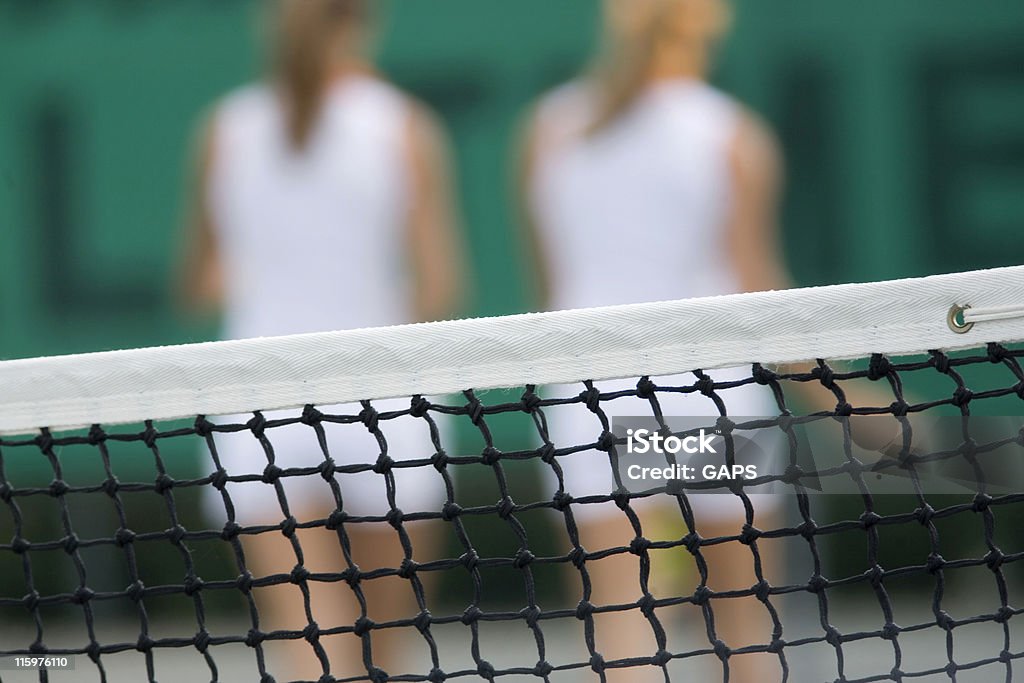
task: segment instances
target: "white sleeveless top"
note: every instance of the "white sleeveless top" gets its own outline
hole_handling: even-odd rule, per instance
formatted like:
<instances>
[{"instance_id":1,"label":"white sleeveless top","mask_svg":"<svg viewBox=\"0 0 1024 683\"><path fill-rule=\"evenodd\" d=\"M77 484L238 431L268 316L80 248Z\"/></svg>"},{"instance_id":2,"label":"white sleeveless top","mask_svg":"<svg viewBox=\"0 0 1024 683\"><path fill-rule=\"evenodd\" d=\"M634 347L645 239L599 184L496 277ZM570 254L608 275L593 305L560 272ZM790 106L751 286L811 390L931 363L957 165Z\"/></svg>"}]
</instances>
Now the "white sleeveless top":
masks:
<instances>
[{"instance_id":1,"label":"white sleeveless top","mask_svg":"<svg viewBox=\"0 0 1024 683\"><path fill-rule=\"evenodd\" d=\"M289 144L281 101L269 85L248 86L228 96L216 111L210 196L225 284L225 337L232 338L279 335L412 322L413 311L406 274L404 225L408 204L408 175L405 144L410 105L398 90L374 77L358 76L339 82L327 92L322 112L306 148L297 154Z\"/></svg>"},{"instance_id":2,"label":"white sleeveless top","mask_svg":"<svg viewBox=\"0 0 1024 683\"><path fill-rule=\"evenodd\" d=\"M593 85L578 81L558 88L541 101L535 119L536 164L530 191L531 208L551 267L553 306L558 309L631 303L732 293L739 287L722 242L731 204L729 149L737 128L738 108L728 97L700 81L674 80L652 85L622 117L594 136L585 131L597 114L598 102Z\"/></svg>"}]
</instances>

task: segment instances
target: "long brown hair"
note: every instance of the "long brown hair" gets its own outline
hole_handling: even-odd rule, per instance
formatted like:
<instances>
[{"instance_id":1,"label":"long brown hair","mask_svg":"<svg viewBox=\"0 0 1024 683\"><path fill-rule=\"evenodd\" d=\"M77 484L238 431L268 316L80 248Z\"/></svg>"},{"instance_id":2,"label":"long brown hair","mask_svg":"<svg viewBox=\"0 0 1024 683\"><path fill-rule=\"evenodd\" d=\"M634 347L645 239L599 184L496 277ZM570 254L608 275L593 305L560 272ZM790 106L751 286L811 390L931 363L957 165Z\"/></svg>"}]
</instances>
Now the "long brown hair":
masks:
<instances>
[{"instance_id":1,"label":"long brown hair","mask_svg":"<svg viewBox=\"0 0 1024 683\"><path fill-rule=\"evenodd\" d=\"M599 133L620 118L633 104L648 85L648 79L662 43L666 39L686 40L681 36L672 36L670 27L672 23L669 19L672 12L678 12L684 0L649 0L648 13L640 16L637 26L628 36L607 26L605 34L605 45L592 72L598 87L600 102L598 112L588 129L591 134ZM699 38L710 42L724 31L729 19L726 14L720 26L709 30L708 34ZM640 3L630 5L635 12Z\"/></svg>"},{"instance_id":2,"label":"long brown hair","mask_svg":"<svg viewBox=\"0 0 1024 683\"><path fill-rule=\"evenodd\" d=\"M288 136L294 150L301 150L306 146L318 118L325 93L332 63L343 50L357 50L357 45L338 45L339 29L365 23L368 8L366 0L276 0L273 71L285 103Z\"/></svg>"}]
</instances>

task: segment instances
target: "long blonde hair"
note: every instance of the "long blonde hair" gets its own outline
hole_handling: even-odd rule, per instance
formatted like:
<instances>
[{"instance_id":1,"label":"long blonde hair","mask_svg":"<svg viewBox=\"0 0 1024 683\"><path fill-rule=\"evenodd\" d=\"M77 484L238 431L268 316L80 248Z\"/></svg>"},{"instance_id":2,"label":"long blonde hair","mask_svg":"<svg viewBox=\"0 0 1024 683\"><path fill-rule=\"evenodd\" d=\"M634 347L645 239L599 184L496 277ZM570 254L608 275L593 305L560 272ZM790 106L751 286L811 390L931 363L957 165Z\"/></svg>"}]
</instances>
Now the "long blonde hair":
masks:
<instances>
[{"instance_id":1,"label":"long blonde hair","mask_svg":"<svg viewBox=\"0 0 1024 683\"><path fill-rule=\"evenodd\" d=\"M338 44L340 29L357 26L367 21L368 8L366 0L276 0L274 32L273 72L285 103L287 129L289 140L295 150L300 151L306 146L320 113L332 64L343 51L355 52L359 46Z\"/></svg>"},{"instance_id":2,"label":"long blonde hair","mask_svg":"<svg viewBox=\"0 0 1024 683\"><path fill-rule=\"evenodd\" d=\"M629 109L648 85L648 80L663 41L670 39L684 40L682 36L672 35L672 13L685 10L680 6L687 0L647 0L647 12L640 15L636 27L627 34L606 25L604 46L592 71L594 79L598 86L600 101L598 112L588 129L591 134L599 133L616 121ZM722 2L722 19L714 26L706 28L707 35L703 35L698 38L708 44L723 33L728 23L728 12ZM632 2L629 6L633 12L640 6L640 2ZM606 22L610 22L610 12L606 8Z\"/></svg>"}]
</instances>

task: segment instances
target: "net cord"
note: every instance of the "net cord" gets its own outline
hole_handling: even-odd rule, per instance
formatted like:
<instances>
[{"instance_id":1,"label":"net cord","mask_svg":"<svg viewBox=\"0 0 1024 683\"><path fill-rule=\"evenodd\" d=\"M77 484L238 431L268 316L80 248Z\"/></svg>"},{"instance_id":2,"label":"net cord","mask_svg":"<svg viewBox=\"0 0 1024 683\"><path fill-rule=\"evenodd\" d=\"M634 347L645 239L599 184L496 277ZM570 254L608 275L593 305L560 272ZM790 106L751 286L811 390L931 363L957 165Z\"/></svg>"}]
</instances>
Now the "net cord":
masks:
<instances>
[{"instance_id":1,"label":"net cord","mask_svg":"<svg viewBox=\"0 0 1024 683\"><path fill-rule=\"evenodd\" d=\"M452 393L474 386L477 390L651 375L668 375L694 370L762 363L788 363L820 358L836 359L970 348L984 341L1007 343L1024 340L1024 319L1017 316L980 320L968 334L958 334L946 323L950 306L969 306L972 312L1019 307L1024 298L1024 266L910 279L753 293L664 302L242 340L5 361L0 362L0 434L28 433L40 428L67 429L102 423L109 425L207 415L344 403L358 400Z\"/></svg>"}]
</instances>

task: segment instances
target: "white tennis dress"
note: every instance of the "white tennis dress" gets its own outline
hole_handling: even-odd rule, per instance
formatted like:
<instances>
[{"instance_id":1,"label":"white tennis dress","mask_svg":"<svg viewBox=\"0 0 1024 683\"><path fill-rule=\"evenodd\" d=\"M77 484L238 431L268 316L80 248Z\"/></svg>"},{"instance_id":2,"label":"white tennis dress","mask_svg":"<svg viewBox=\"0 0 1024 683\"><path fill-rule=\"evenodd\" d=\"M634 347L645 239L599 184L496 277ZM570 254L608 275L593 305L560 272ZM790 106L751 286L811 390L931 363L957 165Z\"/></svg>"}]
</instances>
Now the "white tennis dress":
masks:
<instances>
[{"instance_id":1,"label":"white tennis dress","mask_svg":"<svg viewBox=\"0 0 1024 683\"><path fill-rule=\"evenodd\" d=\"M596 116L598 101L593 86L583 80L560 87L541 100L534 119L536 154L529 200L550 268L553 308L562 309L634 303L736 293L739 282L724 244L726 222L730 219L732 188L728 150L736 134L740 111L732 100L701 81L672 79L649 87L628 111L602 131L589 135L587 128ZM612 472L606 454L592 450L562 458L568 492L575 497L609 493L613 488ZM603 428L597 416L581 404L569 410L549 410L550 432L557 447L597 442ZM752 417L778 414L769 390L757 385L721 391L729 415ZM719 416L714 400L697 394L658 395L665 416ZM602 402L606 416L651 416L650 402L634 397ZM707 510L739 509L736 497L699 495L690 499ZM694 385L696 376L690 373L652 379L661 386ZM596 383L602 392L634 388L638 378ZM749 377L749 368L709 372L716 381ZM585 514L594 508L620 514L612 505L574 506ZM560 388L559 395L580 393L582 385Z\"/></svg>"},{"instance_id":2,"label":"white tennis dress","mask_svg":"<svg viewBox=\"0 0 1024 683\"><path fill-rule=\"evenodd\" d=\"M216 110L209 202L225 280L225 337L246 338L409 323L413 317L404 230L409 204L407 134L410 109L408 100L390 84L365 75L341 80L330 88L306 150L295 152L289 143L281 101L269 85L248 86L228 96ZM316 466L325 461L313 427L301 424L265 430L280 468ZM338 466L377 462L383 448L364 423L341 425L324 423L330 454ZM426 420L407 416L378 422L391 459L428 458L435 452ZM383 473L337 473L346 511L352 514L381 514L389 510ZM442 481L431 466L394 470L398 506L407 510L434 508L443 493ZM262 473L269 463L264 450L251 432L215 436L222 463L230 475ZM283 517L272 483L229 483L227 488L241 521L277 521ZM317 475L282 478L293 512L330 510L334 503L328 483ZM410 399L372 402L377 411L409 409ZM317 407L325 413L360 414L361 405ZM224 517L224 505L213 490L210 512ZM270 419L301 412L288 411L266 415ZM228 418L243 423L253 415Z\"/></svg>"}]
</instances>

